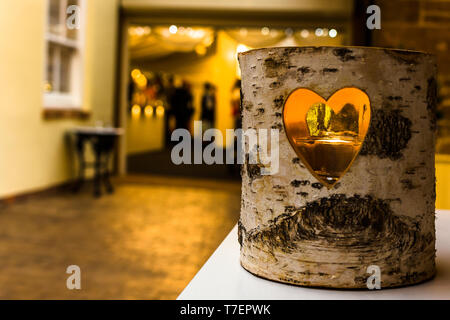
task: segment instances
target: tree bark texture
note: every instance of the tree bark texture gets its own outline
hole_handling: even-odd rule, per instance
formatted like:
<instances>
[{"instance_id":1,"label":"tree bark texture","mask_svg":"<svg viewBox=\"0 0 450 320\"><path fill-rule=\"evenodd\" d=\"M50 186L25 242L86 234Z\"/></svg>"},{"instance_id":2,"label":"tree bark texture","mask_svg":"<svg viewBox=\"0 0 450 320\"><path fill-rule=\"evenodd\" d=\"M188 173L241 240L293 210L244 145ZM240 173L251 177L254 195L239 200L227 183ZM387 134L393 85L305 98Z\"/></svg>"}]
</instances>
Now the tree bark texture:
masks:
<instances>
[{"instance_id":1,"label":"tree bark texture","mask_svg":"<svg viewBox=\"0 0 450 320\"><path fill-rule=\"evenodd\" d=\"M366 288L367 267L374 264L381 269L381 287L390 287L414 284L431 278L435 273L435 180L434 154L436 91L436 67L434 57L428 54L410 51L375 48L349 47L288 47L253 50L239 55L242 78L242 102L243 129L280 129L279 146L280 159L278 173L273 175L261 175L259 164L248 163L248 155L242 169L242 200L239 227L239 241L241 245L241 265L251 273L272 280L306 286L341 288ZM370 127L359 154L349 170L332 189L328 189L315 179L297 156L287 139L283 123L283 104L290 92L300 87L311 89L326 99L337 90L346 87L357 87L368 94L371 104Z\"/></svg>"}]
</instances>

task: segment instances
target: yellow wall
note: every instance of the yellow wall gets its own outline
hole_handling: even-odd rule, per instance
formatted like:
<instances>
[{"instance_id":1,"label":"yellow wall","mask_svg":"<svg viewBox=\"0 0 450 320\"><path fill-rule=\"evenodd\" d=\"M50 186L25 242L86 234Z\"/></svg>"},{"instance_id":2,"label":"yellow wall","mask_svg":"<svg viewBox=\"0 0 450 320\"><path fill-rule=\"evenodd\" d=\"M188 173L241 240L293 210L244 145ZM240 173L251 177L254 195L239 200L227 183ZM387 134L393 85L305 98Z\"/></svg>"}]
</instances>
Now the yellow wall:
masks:
<instances>
[{"instance_id":1,"label":"yellow wall","mask_svg":"<svg viewBox=\"0 0 450 320\"><path fill-rule=\"evenodd\" d=\"M66 181L72 177L72 157L65 141L65 134L69 128L78 125L85 125L100 120L111 122L113 113L118 6L118 0L87 0L87 23L83 107L92 113L89 121L64 120L45 120L42 116L44 57L44 35L46 16L46 0L20 0L18 1L0 1L0 42L2 46L0 54L0 197L37 190Z\"/></svg>"},{"instance_id":2,"label":"yellow wall","mask_svg":"<svg viewBox=\"0 0 450 320\"><path fill-rule=\"evenodd\" d=\"M149 117L142 115L138 117L132 117L128 112L127 127L127 132L126 137L127 141L126 146L128 155L160 150L164 148L164 123L163 118L153 116Z\"/></svg>"},{"instance_id":3,"label":"yellow wall","mask_svg":"<svg viewBox=\"0 0 450 320\"><path fill-rule=\"evenodd\" d=\"M450 155L436 155L436 206L437 209L445 209L450 210Z\"/></svg>"}]
</instances>

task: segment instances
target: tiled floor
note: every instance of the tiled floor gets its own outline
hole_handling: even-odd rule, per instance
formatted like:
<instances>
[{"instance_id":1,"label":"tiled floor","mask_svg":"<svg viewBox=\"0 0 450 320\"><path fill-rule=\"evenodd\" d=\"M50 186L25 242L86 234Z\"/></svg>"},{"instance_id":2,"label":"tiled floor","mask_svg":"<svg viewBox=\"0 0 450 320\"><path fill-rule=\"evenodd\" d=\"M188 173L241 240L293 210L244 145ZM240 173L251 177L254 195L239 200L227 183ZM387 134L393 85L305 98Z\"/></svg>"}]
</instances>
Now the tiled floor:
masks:
<instances>
[{"instance_id":1,"label":"tiled floor","mask_svg":"<svg viewBox=\"0 0 450 320\"><path fill-rule=\"evenodd\" d=\"M94 199L89 189L77 195L66 193L39 197L9 205L0 208L0 299L174 299L189 282L237 221L240 207L240 189L238 183L226 182L217 183L183 179L149 178L135 177L116 182L116 194ZM66 268L70 265L78 265L81 269L81 290L67 290L66 285Z\"/></svg>"}]
</instances>

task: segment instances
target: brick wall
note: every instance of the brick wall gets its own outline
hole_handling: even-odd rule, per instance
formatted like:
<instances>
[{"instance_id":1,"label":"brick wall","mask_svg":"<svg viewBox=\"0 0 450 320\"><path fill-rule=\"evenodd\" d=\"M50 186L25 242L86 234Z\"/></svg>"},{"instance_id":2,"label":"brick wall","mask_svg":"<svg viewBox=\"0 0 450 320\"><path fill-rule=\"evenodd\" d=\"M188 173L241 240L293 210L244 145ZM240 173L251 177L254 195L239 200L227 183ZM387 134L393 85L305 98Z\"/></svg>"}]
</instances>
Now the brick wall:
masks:
<instances>
[{"instance_id":1,"label":"brick wall","mask_svg":"<svg viewBox=\"0 0 450 320\"><path fill-rule=\"evenodd\" d=\"M450 153L450 0L378 0L374 1L381 9L381 30L374 31L372 35L372 45L382 47L391 47L424 51L436 54L438 63L438 84L439 88L438 125L438 134L437 151L440 153Z\"/></svg>"}]
</instances>

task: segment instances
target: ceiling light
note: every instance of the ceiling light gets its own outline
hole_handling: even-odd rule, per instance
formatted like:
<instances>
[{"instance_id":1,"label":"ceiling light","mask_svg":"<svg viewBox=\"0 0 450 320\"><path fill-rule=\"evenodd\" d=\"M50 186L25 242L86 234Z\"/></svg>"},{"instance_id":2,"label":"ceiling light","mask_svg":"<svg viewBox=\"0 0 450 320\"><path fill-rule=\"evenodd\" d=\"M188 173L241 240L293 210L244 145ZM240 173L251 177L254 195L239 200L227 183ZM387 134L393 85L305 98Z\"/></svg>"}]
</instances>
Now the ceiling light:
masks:
<instances>
[{"instance_id":1,"label":"ceiling light","mask_svg":"<svg viewBox=\"0 0 450 320\"><path fill-rule=\"evenodd\" d=\"M329 32L329 36L332 38L335 38L337 35L337 30L333 29L332 28Z\"/></svg>"},{"instance_id":2,"label":"ceiling light","mask_svg":"<svg viewBox=\"0 0 450 320\"><path fill-rule=\"evenodd\" d=\"M171 25L169 28L169 32L172 34L176 34L178 30L177 26L175 25Z\"/></svg>"},{"instance_id":3,"label":"ceiling light","mask_svg":"<svg viewBox=\"0 0 450 320\"><path fill-rule=\"evenodd\" d=\"M147 117L151 117L153 114L153 107L149 105L147 105L144 110L145 116Z\"/></svg>"},{"instance_id":4,"label":"ceiling light","mask_svg":"<svg viewBox=\"0 0 450 320\"><path fill-rule=\"evenodd\" d=\"M309 35L309 31L305 29L303 29L300 34L302 38L307 38Z\"/></svg>"}]
</instances>

